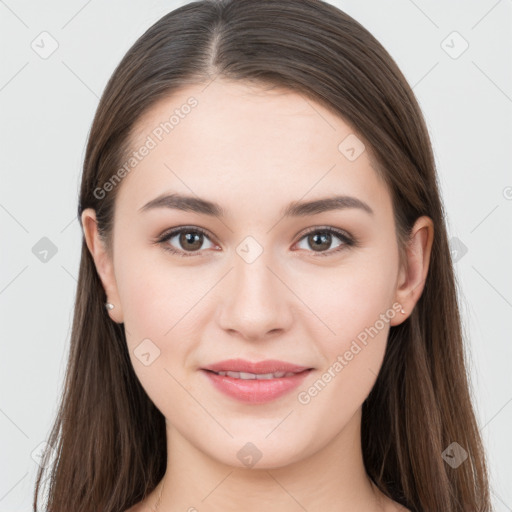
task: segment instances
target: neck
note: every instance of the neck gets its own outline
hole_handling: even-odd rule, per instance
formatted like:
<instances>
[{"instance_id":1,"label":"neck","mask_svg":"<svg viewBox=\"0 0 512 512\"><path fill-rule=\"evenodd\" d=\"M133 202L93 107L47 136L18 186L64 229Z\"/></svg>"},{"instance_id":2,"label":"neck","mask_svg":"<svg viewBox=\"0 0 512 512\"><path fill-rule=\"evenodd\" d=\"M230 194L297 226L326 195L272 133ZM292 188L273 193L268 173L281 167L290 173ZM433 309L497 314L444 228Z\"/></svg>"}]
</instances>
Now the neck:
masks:
<instances>
[{"instance_id":1,"label":"neck","mask_svg":"<svg viewBox=\"0 0 512 512\"><path fill-rule=\"evenodd\" d=\"M267 512L295 512L299 510L321 510L325 512L361 510L380 512L384 511L380 494L373 485L364 468L360 438L361 411L359 410L341 432L327 445L318 451L285 466L269 468L255 466L251 468L228 466L214 459L190 443L167 422L167 470L157 492L160 497L157 512L222 510L227 512L243 510L247 512L255 512L263 509Z\"/></svg>"}]
</instances>

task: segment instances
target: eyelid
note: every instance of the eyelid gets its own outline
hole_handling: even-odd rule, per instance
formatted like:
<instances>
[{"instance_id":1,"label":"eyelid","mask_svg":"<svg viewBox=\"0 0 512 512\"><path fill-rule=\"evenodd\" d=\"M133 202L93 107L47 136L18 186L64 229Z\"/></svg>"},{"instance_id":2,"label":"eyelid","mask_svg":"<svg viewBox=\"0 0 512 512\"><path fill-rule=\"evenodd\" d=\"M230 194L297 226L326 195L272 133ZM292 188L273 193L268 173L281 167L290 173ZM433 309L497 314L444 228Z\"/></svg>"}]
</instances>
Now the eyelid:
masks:
<instances>
[{"instance_id":1,"label":"eyelid","mask_svg":"<svg viewBox=\"0 0 512 512\"><path fill-rule=\"evenodd\" d=\"M167 239L180 233L184 231L197 232L201 233L209 238L215 238L209 231L205 229L198 226L188 225L182 225L184 226L179 226L165 230L162 234L157 237L157 240Z\"/></svg>"},{"instance_id":2,"label":"eyelid","mask_svg":"<svg viewBox=\"0 0 512 512\"><path fill-rule=\"evenodd\" d=\"M345 238L349 240L354 240L353 236L345 230L331 226L325 225L318 226L314 226L305 230L301 234L299 241L305 236L311 233L318 232L330 232L335 234L340 237Z\"/></svg>"}]
</instances>

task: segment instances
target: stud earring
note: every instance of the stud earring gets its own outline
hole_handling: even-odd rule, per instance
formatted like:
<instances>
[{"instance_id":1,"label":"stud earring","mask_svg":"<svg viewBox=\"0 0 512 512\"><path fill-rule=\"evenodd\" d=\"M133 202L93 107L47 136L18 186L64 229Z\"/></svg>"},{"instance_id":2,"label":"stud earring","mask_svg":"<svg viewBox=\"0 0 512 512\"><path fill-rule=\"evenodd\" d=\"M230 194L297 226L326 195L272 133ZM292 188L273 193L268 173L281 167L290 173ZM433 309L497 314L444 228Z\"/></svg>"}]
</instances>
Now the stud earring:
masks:
<instances>
[{"instance_id":1,"label":"stud earring","mask_svg":"<svg viewBox=\"0 0 512 512\"><path fill-rule=\"evenodd\" d=\"M115 307L114 304L110 303L106 302L108 303L105 303L105 307L109 310L111 310Z\"/></svg>"},{"instance_id":2,"label":"stud earring","mask_svg":"<svg viewBox=\"0 0 512 512\"><path fill-rule=\"evenodd\" d=\"M401 312L403 314L407 313L406 312L402 307Z\"/></svg>"}]
</instances>

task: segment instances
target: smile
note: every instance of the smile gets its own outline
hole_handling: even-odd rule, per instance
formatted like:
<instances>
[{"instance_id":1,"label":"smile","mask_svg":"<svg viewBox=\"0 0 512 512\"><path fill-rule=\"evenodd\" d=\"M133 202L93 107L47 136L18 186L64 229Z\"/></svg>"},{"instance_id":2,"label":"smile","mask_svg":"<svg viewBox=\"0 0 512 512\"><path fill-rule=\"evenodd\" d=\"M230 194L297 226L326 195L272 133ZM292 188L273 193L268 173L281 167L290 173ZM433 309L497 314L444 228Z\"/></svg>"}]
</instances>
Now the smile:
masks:
<instances>
[{"instance_id":1,"label":"smile","mask_svg":"<svg viewBox=\"0 0 512 512\"><path fill-rule=\"evenodd\" d=\"M300 385L313 369L308 369L298 372L277 372L262 374L257 374L246 372L239 372L223 371L216 372L204 369L200 371L205 375L216 390L227 396L240 402L251 404L261 404L270 402L289 393Z\"/></svg>"},{"instance_id":2,"label":"smile","mask_svg":"<svg viewBox=\"0 0 512 512\"><path fill-rule=\"evenodd\" d=\"M258 374L246 372L221 371L219 372L213 372L219 375L226 376L226 375L232 378L248 380L253 379L265 380L286 377L290 377L296 374L293 372L276 372L272 373Z\"/></svg>"}]
</instances>

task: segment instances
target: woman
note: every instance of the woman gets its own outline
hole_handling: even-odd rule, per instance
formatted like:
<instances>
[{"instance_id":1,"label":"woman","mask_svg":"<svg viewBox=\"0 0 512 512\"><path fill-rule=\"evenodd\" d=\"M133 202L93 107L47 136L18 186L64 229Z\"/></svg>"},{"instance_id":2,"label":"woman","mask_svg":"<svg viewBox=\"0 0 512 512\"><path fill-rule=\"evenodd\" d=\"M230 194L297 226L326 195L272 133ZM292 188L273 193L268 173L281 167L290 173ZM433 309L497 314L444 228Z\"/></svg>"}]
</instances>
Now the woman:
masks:
<instances>
[{"instance_id":1,"label":"woman","mask_svg":"<svg viewBox=\"0 0 512 512\"><path fill-rule=\"evenodd\" d=\"M53 512L219 510L269 511L322 510L463 512L491 510L485 460L469 392L452 265L429 135L413 92L391 57L366 29L340 10L319 0L207 1L192 2L164 16L139 38L116 69L100 101L88 140L78 211L84 234L69 363L61 407L49 441L58 457L52 466L47 508ZM41 469L35 492L34 511L42 477Z\"/></svg>"}]
</instances>

